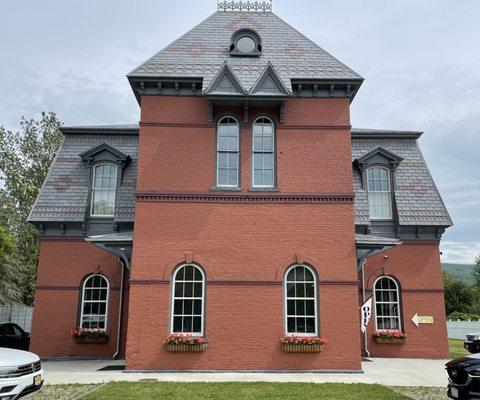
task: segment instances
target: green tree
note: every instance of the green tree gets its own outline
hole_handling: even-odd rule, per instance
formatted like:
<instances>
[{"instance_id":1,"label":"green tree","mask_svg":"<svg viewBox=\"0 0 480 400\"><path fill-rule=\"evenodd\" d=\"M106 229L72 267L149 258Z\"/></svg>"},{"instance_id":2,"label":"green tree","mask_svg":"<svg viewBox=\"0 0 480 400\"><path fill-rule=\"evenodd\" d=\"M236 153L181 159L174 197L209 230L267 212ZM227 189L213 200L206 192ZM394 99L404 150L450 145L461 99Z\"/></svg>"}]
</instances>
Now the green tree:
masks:
<instances>
[{"instance_id":1,"label":"green tree","mask_svg":"<svg viewBox=\"0 0 480 400\"><path fill-rule=\"evenodd\" d=\"M20 125L20 132L12 132L0 127L0 177L3 181L3 188L0 184L0 220L13 240L15 250L12 256L15 260L15 265L20 266L18 280L21 287L21 300L24 304L31 305L33 301L39 246L37 229L27 222L28 215L35 201L53 159L61 143L62 137L60 130L61 124L54 113L43 113L40 120L22 118Z\"/></svg>"},{"instance_id":2,"label":"green tree","mask_svg":"<svg viewBox=\"0 0 480 400\"><path fill-rule=\"evenodd\" d=\"M472 312L476 296L476 292L474 288L469 286L462 282L454 279L448 273L444 272L443 274L443 278L445 293L445 298L446 314L449 315L454 312L464 313L468 313Z\"/></svg>"},{"instance_id":3,"label":"green tree","mask_svg":"<svg viewBox=\"0 0 480 400\"><path fill-rule=\"evenodd\" d=\"M476 286L480 288L480 256L476 259L473 271L474 278L475 280Z\"/></svg>"},{"instance_id":4,"label":"green tree","mask_svg":"<svg viewBox=\"0 0 480 400\"><path fill-rule=\"evenodd\" d=\"M22 291L21 293L20 283L18 279L20 266L17 263L15 251L15 246L12 237L6 233L5 229L0 225L0 304L8 304L18 303L21 299Z\"/></svg>"}]
</instances>

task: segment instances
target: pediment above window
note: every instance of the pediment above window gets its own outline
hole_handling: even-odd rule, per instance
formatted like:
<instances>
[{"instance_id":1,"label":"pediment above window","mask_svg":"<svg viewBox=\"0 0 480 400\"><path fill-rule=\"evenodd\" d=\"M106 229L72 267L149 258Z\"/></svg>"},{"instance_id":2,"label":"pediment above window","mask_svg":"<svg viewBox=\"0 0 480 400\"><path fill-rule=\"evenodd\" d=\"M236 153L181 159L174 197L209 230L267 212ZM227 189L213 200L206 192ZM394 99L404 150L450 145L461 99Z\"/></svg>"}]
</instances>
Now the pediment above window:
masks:
<instances>
[{"instance_id":1,"label":"pediment above window","mask_svg":"<svg viewBox=\"0 0 480 400\"><path fill-rule=\"evenodd\" d=\"M360 157L354 160L355 164L358 166L361 171L363 171L373 165L382 165L388 167L392 169L396 169L403 160L403 158L381 147L377 147Z\"/></svg>"},{"instance_id":2,"label":"pediment above window","mask_svg":"<svg viewBox=\"0 0 480 400\"><path fill-rule=\"evenodd\" d=\"M251 95L272 96L287 96L290 94L288 90L283 83L276 72L272 64L268 62L268 64L251 91Z\"/></svg>"},{"instance_id":3,"label":"pediment above window","mask_svg":"<svg viewBox=\"0 0 480 400\"><path fill-rule=\"evenodd\" d=\"M243 96L247 94L245 90L227 63L224 64L206 91L206 94L211 95L239 95Z\"/></svg>"},{"instance_id":4,"label":"pediment above window","mask_svg":"<svg viewBox=\"0 0 480 400\"><path fill-rule=\"evenodd\" d=\"M79 155L82 159L87 165L91 165L98 162L113 162L121 168L125 168L127 164L131 161L131 157L105 143L103 143L88 150L84 152Z\"/></svg>"}]
</instances>

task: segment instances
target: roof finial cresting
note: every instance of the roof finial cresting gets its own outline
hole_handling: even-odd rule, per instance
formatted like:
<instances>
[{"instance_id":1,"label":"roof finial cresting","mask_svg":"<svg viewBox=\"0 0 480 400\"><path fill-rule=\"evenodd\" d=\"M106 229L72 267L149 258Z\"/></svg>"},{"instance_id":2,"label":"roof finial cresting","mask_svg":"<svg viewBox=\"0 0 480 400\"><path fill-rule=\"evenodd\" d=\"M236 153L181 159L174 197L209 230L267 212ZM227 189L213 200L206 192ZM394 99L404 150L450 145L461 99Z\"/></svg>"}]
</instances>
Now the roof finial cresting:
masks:
<instances>
[{"instance_id":1,"label":"roof finial cresting","mask_svg":"<svg viewBox=\"0 0 480 400\"><path fill-rule=\"evenodd\" d=\"M217 0L217 7L219 11L239 11L268 12L272 11L272 0L256 1L245 1L241 0L239 1L235 1Z\"/></svg>"}]
</instances>

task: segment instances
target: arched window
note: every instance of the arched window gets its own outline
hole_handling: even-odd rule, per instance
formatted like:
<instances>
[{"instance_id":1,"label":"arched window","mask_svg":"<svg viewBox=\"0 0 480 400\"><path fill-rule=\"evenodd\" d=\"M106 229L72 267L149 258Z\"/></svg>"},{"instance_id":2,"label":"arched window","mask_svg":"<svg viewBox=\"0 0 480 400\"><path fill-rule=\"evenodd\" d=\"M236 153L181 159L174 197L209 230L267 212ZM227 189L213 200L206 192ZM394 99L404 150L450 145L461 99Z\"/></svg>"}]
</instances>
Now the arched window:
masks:
<instances>
[{"instance_id":1,"label":"arched window","mask_svg":"<svg viewBox=\"0 0 480 400\"><path fill-rule=\"evenodd\" d=\"M259 117L253 124L253 138L252 142L253 162L253 187L264 188L270 188L275 186L275 145L274 124L269 118L263 117Z\"/></svg>"},{"instance_id":2,"label":"arched window","mask_svg":"<svg viewBox=\"0 0 480 400\"><path fill-rule=\"evenodd\" d=\"M171 321L171 333L182 333L191 334L195 336L203 336L204 328L204 322L205 276L203 271L195 265L189 264L178 267L173 276L172 304Z\"/></svg>"},{"instance_id":3,"label":"arched window","mask_svg":"<svg viewBox=\"0 0 480 400\"><path fill-rule=\"evenodd\" d=\"M291 267L286 271L285 278L285 307L286 333L305 336L318 336L317 308L317 282L315 273L310 267L303 265L296 265Z\"/></svg>"},{"instance_id":4,"label":"arched window","mask_svg":"<svg viewBox=\"0 0 480 400\"><path fill-rule=\"evenodd\" d=\"M394 278L386 276L382 276L375 281L374 288L374 298L376 310L376 325L377 329L386 329L401 330L400 294L398 285Z\"/></svg>"},{"instance_id":5,"label":"arched window","mask_svg":"<svg viewBox=\"0 0 480 400\"><path fill-rule=\"evenodd\" d=\"M224 117L219 121L217 131L217 187L239 187L239 123L234 117Z\"/></svg>"},{"instance_id":6,"label":"arched window","mask_svg":"<svg viewBox=\"0 0 480 400\"><path fill-rule=\"evenodd\" d=\"M371 219L387 220L392 219L392 206L391 187L390 170L383 167L370 167L367 171L367 184L369 208Z\"/></svg>"},{"instance_id":7,"label":"arched window","mask_svg":"<svg viewBox=\"0 0 480 400\"><path fill-rule=\"evenodd\" d=\"M83 282L80 323L80 327L82 328L107 329L108 313L109 285L108 280L102 275L96 274L90 276Z\"/></svg>"},{"instance_id":8,"label":"arched window","mask_svg":"<svg viewBox=\"0 0 480 400\"><path fill-rule=\"evenodd\" d=\"M92 191L91 198L91 215L98 217L114 217L117 180L117 166L109 163L102 163L94 166L93 171Z\"/></svg>"}]
</instances>

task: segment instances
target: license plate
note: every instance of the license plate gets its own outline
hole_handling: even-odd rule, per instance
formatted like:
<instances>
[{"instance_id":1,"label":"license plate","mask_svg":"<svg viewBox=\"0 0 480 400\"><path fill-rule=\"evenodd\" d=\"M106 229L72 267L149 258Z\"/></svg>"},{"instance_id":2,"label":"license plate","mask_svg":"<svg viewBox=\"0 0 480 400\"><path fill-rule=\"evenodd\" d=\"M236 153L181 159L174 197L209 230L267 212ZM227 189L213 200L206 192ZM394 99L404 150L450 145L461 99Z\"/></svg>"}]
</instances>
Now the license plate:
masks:
<instances>
[{"instance_id":1,"label":"license plate","mask_svg":"<svg viewBox=\"0 0 480 400\"><path fill-rule=\"evenodd\" d=\"M33 380L34 385L37 386L41 384L42 382L42 376L40 375L38 375L34 377Z\"/></svg>"},{"instance_id":2,"label":"license plate","mask_svg":"<svg viewBox=\"0 0 480 400\"><path fill-rule=\"evenodd\" d=\"M459 393L457 388L453 387L451 387L451 393L452 397L457 398L459 397Z\"/></svg>"}]
</instances>

